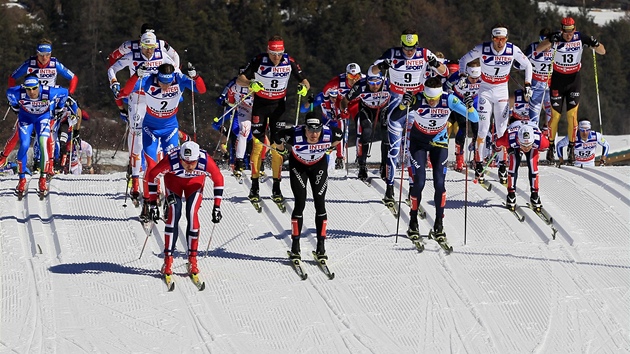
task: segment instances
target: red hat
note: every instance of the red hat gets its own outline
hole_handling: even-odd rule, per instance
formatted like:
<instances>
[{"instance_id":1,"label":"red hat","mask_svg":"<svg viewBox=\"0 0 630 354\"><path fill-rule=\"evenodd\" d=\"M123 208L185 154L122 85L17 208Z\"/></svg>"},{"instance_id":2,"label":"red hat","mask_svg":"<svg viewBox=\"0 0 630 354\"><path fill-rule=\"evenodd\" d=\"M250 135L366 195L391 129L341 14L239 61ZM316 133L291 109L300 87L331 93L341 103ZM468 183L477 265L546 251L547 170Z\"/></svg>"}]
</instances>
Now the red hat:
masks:
<instances>
[{"instance_id":1,"label":"red hat","mask_svg":"<svg viewBox=\"0 0 630 354\"><path fill-rule=\"evenodd\" d=\"M575 20L571 17L566 17L561 20L562 29L566 29L570 30L575 28Z\"/></svg>"},{"instance_id":2,"label":"red hat","mask_svg":"<svg viewBox=\"0 0 630 354\"><path fill-rule=\"evenodd\" d=\"M272 40L268 41L268 49L269 51L278 52L284 52L284 44L283 40Z\"/></svg>"}]
</instances>

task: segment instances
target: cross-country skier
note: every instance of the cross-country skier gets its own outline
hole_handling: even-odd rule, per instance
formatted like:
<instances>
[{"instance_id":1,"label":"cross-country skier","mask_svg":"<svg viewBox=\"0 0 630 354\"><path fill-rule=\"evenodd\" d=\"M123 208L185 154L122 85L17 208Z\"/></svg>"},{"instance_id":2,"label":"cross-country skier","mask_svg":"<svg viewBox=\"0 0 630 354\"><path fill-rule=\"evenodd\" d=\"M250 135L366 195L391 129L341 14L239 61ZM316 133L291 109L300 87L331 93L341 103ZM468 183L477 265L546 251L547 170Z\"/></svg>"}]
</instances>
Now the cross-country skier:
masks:
<instances>
[{"instance_id":1,"label":"cross-country skier","mask_svg":"<svg viewBox=\"0 0 630 354\"><path fill-rule=\"evenodd\" d=\"M602 146L602 154L599 161L599 165L605 165L610 147L609 143L605 140L601 134L591 129L591 122L587 119L581 119L578 125L578 134L575 141L574 150L575 159L573 164L576 166L595 166L596 146L598 145ZM562 149L570 143L568 137L565 137L559 141L556 147L557 155L559 159L559 164L564 163Z\"/></svg>"},{"instance_id":2,"label":"cross-country skier","mask_svg":"<svg viewBox=\"0 0 630 354\"><path fill-rule=\"evenodd\" d=\"M307 195L307 182L310 181L316 216L315 215L317 246L316 252L319 259L327 259L324 242L326 237L327 215L325 204L325 199L328 182L328 163L327 155L342 140L342 133L339 129L334 127L330 128L323 125L315 112L309 112L306 116L306 124L280 130L276 136L275 143L280 154L289 156L290 181L291 187L295 200L295 204L291 219L291 235L292 241L291 258L300 260L300 238L303 221L303 211L305 207ZM284 149L286 144L290 149Z\"/></svg>"},{"instance_id":3,"label":"cross-country skier","mask_svg":"<svg viewBox=\"0 0 630 354\"><path fill-rule=\"evenodd\" d=\"M133 48L137 48L140 44L140 38L135 40L129 40L122 43L118 48L108 55L108 65L111 66L126 54L132 52ZM174 48L171 47L165 40L159 39L158 42L161 49L174 61L173 65L178 68L180 68L180 59L179 55ZM144 23L141 27L140 37L144 34L148 32L155 33L154 27L148 23Z\"/></svg>"},{"instance_id":4,"label":"cross-country skier","mask_svg":"<svg viewBox=\"0 0 630 354\"><path fill-rule=\"evenodd\" d=\"M186 202L186 216L187 220L186 237L188 249L188 270L191 275L199 273L197 262L198 240L200 232L199 209L202 203L206 177L211 177L213 184L214 205L212 211L212 223L219 223L222 218L220 207L223 193L224 179L219 169L207 151L200 149L198 144L192 141L188 141L170 151L158 164L147 170L145 177L148 181L149 197L148 202L143 205L143 219L157 221L160 217L157 203L158 195L157 178L164 174L164 181L167 210L165 218L165 234L164 263L161 272L166 275L172 274L173 253L178 239L179 222L182 215L183 198Z\"/></svg>"}]
</instances>

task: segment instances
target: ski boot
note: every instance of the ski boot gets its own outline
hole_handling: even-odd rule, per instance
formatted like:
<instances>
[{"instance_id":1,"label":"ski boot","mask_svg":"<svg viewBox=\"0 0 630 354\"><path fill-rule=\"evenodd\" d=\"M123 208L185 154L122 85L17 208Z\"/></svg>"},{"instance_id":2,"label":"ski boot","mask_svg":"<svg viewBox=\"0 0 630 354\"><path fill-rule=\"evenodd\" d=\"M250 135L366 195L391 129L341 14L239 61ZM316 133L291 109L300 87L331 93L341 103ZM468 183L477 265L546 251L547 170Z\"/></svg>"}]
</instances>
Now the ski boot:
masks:
<instances>
[{"instance_id":1,"label":"ski boot","mask_svg":"<svg viewBox=\"0 0 630 354\"><path fill-rule=\"evenodd\" d=\"M257 202L260 200L259 193L259 179L257 178L252 178L252 185L248 198L253 202Z\"/></svg>"},{"instance_id":2,"label":"ski boot","mask_svg":"<svg viewBox=\"0 0 630 354\"><path fill-rule=\"evenodd\" d=\"M476 162L475 171L475 177L479 183L483 183L485 180L484 171L484 167L482 162Z\"/></svg>"},{"instance_id":3,"label":"ski boot","mask_svg":"<svg viewBox=\"0 0 630 354\"><path fill-rule=\"evenodd\" d=\"M391 206L393 206L395 202L394 195L394 190L393 192L394 186L392 185L387 185L386 189L385 198L384 196L383 201L386 205Z\"/></svg>"},{"instance_id":4,"label":"ski boot","mask_svg":"<svg viewBox=\"0 0 630 354\"><path fill-rule=\"evenodd\" d=\"M550 141L549 143L549 147L547 151L546 160L549 162L553 163L555 159L554 157L555 145L553 141Z\"/></svg>"},{"instance_id":5,"label":"ski boot","mask_svg":"<svg viewBox=\"0 0 630 354\"><path fill-rule=\"evenodd\" d=\"M408 238L413 241L414 240L418 240L420 237L418 222L417 217L410 217L410 220L407 232Z\"/></svg>"},{"instance_id":6,"label":"ski boot","mask_svg":"<svg viewBox=\"0 0 630 354\"><path fill-rule=\"evenodd\" d=\"M508 176L506 163L505 161L501 161L499 164L498 173L499 178L499 182L504 185L506 185L508 181Z\"/></svg>"},{"instance_id":7,"label":"ski boot","mask_svg":"<svg viewBox=\"0 0 630 354\"><path fill-rule=\"evenodd\" d=\"M47 185L48 181L44 174L41 177L40 175L38 186L38 190L40 197L41 198L47 194L48 192L48 187Z\"/></svg>"},{"instance_id":8,"label":"ski boot","mask_svg":"<svg viewBox=\"0 0 630 354\"><path fill-rule=\"evenodd\" d=\"M139 206L140 201L139 182L139 177L134 175L131 179L132 183L130 195L130 198L136 207Z\"/></svg>"},{"instance_id":9,"label":"ski boot","mask_svg":"<svg viewBox=\"0 0 630 354\"><path fill-rule=\"evenodd\" d=\"M542 206L540 198L538 194L538 192L534 191L535 192L531 192L530 201L532 208L533 209L538 212L540 212L542 208Z\"/></svg>"},{"instance_id":10,"label":"ski boot","mask_svg":"<svg viewBox=\"0 0 630 354\"><path fill-rule=\"evenodd\" d=\"M360 165L357 177L362 181L366 182L368 177L368 174L367 169L365 165Z\"/></svg>"},{"instance_id":11,"label":"ski boot","mask_svg":"<svg viewBox=\"0 0 630 354\"><path fill-rule=\"evenodd\" d=\"M437 242L441 244L446 242L446 234L443 229L443 227L442 220L437 220L436 218L433 229L433 237Z\"/></svg>"},{"instance_id":12,"label":"ski boot","mask_svg":"<svg viewBox=\"0 0 630 354\"><path fill-rule=\"evenodd\" d=\"M335 169L343 169L343 157L337 157L335 160Z\"/></svg>"},{"instance_id":13,"label":"ski boot","mask_svg":"<svg viewBox=\"0 0 630 354\"><path fill-rule=\"evenodd\" d=\"M301 256L300 251L297 252L291 251L289 253L289 258L292 260L301 260Z\"/></svg>"},{"instance_id":14,"label":"ski boot","mask_svg":"<svg viewBox=\"0 0 630 354\"><path fill-rule=\"evenodd\" d=\"M164 257L164 263L161 269L161 273L165 275L172 275L173 272L172 271L173 256L172 255L168 255Z\"/></svg>"},{"instance_id":15,"label":"ski boot","mask_svg":"<svg viewBox=\"0 0 630 354\"><path fill-rule=\"evenodd\" d=\"M190 255L188 258L188 263L187 267L189 275L195 275L199 273L197 262L196 252L195 251L195 255Z\"/></svg>"},{"instance_id":16,"label":"ski boot","mask_svg":"<svg viewBox=\"0 0 630 354\"><path fill-rule=\"evenodd\" d=\"M18 199L20 199L24 196L26 188L26 179L24 178L20 178L17 186L15 190L16 194L18 197Z\"/></svg>"},{"instance_id":17,"label":"ski boot","mask_svg":"<svg viewBox=\"0 0 630 354\"><path fill-rule=\"evenodd\" d=\"M462 154L456 154L456 162L455 171L460 172L462 172L464 168L464 155Z\"/></svg>"},{"instance_id":18,"label":"ski boot","mask_svg":"<svg viewBox=\"0 0 630 354\"><path fill-rule=\"evenodd\" d=\"M514 191L509 191L506 200L506 208L508 208L510 210L514 211L516 207L516 196Z\"/></svg>"},{"instance_id":19,"label":"ski boot","mask_svg":"<svg viewBox=\"0 0 630 354\"><path fill-rule=\"evenodd\" d=\"M575 151L574 153L575 147L575 143L573 142L569 142L567 149L568 155L568 163L569 165L573 165L575 161Z\"/></svg>"},{"instance_id":20,"label":"ski boot","mask_svg":"<svg viewBox=\"0 0 630 354\"><path fill-rule=\"evenodd\" d=\"M271 198L276 204L283 203L285 199L284 198L280 189L280 179L274 179L273 184L272 190L272 194Z\"/></svg>"}]
</instances>

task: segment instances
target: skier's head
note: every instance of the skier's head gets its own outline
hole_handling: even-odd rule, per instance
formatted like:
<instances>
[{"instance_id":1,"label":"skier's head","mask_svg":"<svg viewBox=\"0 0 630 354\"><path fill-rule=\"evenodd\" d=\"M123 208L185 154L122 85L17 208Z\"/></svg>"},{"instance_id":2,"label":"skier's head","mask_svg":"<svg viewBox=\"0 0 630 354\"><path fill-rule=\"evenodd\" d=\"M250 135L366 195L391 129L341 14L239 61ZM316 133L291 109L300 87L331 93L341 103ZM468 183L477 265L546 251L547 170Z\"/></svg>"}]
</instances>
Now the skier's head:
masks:
<instances>
[{"instance_id":1,"label":"skier's head","mask_svg":"<svg viewBox=\"0 0 630 354\"><path fill-rule=\"evenodd\" d=\"M561 20L562 35L564 41L570 41L574 35L575 29L576 31L575 20L571 17L566 17Z\"/></svg>"},{"instance_id":2,"label":"skier's head","mask_svg":"<svg viewBox=\"0 0 630 354\"><path fill-rule=\"evenodd\" d=\"M34 99L38 97L39 93L39 89L40 83L38 77L34 74L30 74L25 77L24 83L22 85L25 89L28 95L31 99Z\"/></svg>"},{"instance_id":3,"label":"skier's head","mask_svg":"<svg viewBox=\"0 0 630 354\"><path fill-rule=\"evenodd\" d=\"M418 35L416 31L408 28L403 31L401 35L401 45L403 53L407 58L411 58L415 55L418 42Z\"/></svg>"},{"instance_id":4,"label":"skier's head","mask_svg":"<svg viewBox=\"0 0 630 354\"><path fill-rule=\"evenodd\" d=\"M539 33L539 42L541 42L547 38L548 38L551 33L551 30L548 28L542 28Z\"/></svg>"},{"instance_id":5,"label":"skier's head","mask_svg":"<svg viewBox=\"0 0 630 354\"><path fill-rule=\"evenodd\" d=\"M154 28L151 24L147 23L143 23L141 27L141 37L144 33L149 32L155 32Z\"/></svg>"},{"instance_id":6,"label":"skier's head","mask_svg":"<svg viewBox=\"0 0 630 354\"><path fill-rule=\"evenodd\" d=\"M318 142L322 133L323 125L320 119L315 112L309 112L306 114L305 135L307 139L307 142L313 144Z\"/></svg>"},{"instance_id":7,"label":"skier's head","mask_svg":"<svg viewBox=\"0 0 630 354\"><path fill-rule=\"evenodd\" d=\"M519 128L517 134L517 138L521 151L525 152L530 151L535 141L535 134L534 129L531 125L525 124Z\"/></svg>"},{"instance_id":8,"label":"skier's head","mask_svg":"<svg viewBox=\"0 0 630 354\"><path fill-rule=\"evenodd\" d=\"M39 41L37 48L37 59L39 63L43 65L47 65L50 60L52 51L52 43L53 42L48 39L44 38Z\"/></svg>"},{"instance_id":9,"label":"skier's head","mask_svg":"<svg viewBox=\"0 0 630 354\"><path fill-rule=\"evenodd\" d=\"M589 134L591 130L591 122L587 119L583 118L579 120L578 126L580 135L582 139L583 140L587 139Z\"/></svg>"},{"instance_id":10,"label":"skier's head","mask_svg":"<svg viewBox=\"0 0 630 354\"><path fill-rule=\"evenodd\" d=\"M350 87L354 85L360 78L361 80L362 75L360 66L356 63L349 63L346 67L346 76L348 83Z\"/></svg>"},{"instance_id":11,"label":"skier's head","mask_svg":"<svg viewBox=\"0 0 630 354\"><path fill-rule=\"evenodd\" d=\"M335 88L331 88L326 91L326 96L327 94L328 98L334 102L338 98L339 94L339 92L338 88L334 87Z\"/></svg>"},{"instance_id":12,"label":"skier's head","mask_svg":"<svg viewBox=\"0 0 630 354\"><path fill-rule=\"evenodd\" d=\"M375 67L371 65L367 71L367 75L366 80L370 91L375 92L381 90L384 81L383 76L381 71L378 71L378 73L374 74L372 70Z\"/></svg>"},{"instance_id":13,"label":"skier's head","mask_svg":"<svg viewBox=\"0 0 630 354\"><path fill-rule=\"evenodd\" d=\"M478 58L468 62L466 68L466 72L471 82L474 83L480 78L481 74L481 65L479 60Z\"/></svg>"},{"instance_id":14,"label":"skier's head","mask_svg":"<svg viewBox=\"0 0 630 354\"><path fill-rule=\"evenodd\" d=\"M160 87L164 89L171 85L175 77L175 67L171 64L166 63L159 66L157 76Z\"/></svg>"},{"instance_id":15,"label":"skier's head","mask_svg":"<svg viewBox=\"0 0 630 354\"><path fill-rule=\"evenodd\" d=\"M181 164L187 172L190 172L196 168L197 164L200 154L200 147L196 142L192 141L188 141L181 144L179 155Z\"/></svg>"},{"instance_id":16,"label":"skier's head","mask_svg":"<svg viewBox=\"0 0 630 354\"><path fill-rule=\"evenodd\" d=\"M284 42L282 37L278 35L273 35L268 41L267 53L272 63L276 66L279 64L284 54L285 49Z\"/></svg>"},{"instance_id":17,"label":"skier's head","mask_svg":"<svg viewBox=\"0 0 630 354\"><path fill-rule=\"evenodd\" d=\"M493 48L497 51L502 51L505 47L507 41L508 35L508 27L502 23L498 23L493 26L491 31L492 37Z\"/></svg>"},{"instance_id":18,"label":"skier's head","mask_svg":"<svg viewBox=\"0 0 630 354\"><path fill-rule=\"evenodd\" d=\"M153 56L155 50L158 46L157 42L157 38L153 32L146 32L142 34L140 41L141 52L147 59L151 59Z\"/></svg>"},{"instance_id":19,"label":"skier's head","mask_svg":"<svg viewBox=\"0 0 630 354\"><path fill-rule=\"evenodd\" d=\"M443 89L441 79L438 77L431 77L425 81L423 95L431 107L435 107L439 102L443 93Z\"/></svg>"}]
</instances>

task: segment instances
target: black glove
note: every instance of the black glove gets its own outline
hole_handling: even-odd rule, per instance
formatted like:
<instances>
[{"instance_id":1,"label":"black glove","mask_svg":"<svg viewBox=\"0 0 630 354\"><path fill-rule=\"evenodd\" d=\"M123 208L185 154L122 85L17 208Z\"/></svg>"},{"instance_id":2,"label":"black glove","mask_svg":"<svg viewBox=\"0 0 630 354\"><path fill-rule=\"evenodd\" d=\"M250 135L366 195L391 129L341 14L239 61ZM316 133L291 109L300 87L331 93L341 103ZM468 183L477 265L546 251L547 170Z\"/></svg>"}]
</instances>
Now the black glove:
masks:
<instances>
[{"instance_id":1,"label":"black glove","mask_svg":"<svg viewBox=\"0 0 630 354\"><path fill-rule=\"evenodd\" d=\"M413 101L414 94L412 92L408 91L406 92L405 92L401 101L401 105L403 105L409 107Z\"/></svg>"},{"instance_id":2,"label":"black glove","mask_svg":"<svg viewBox=\"0 0 630 354\"><path fill-rule=\"evenodd\" d=\"M548 39L551 44L552 42L552 44L560 41L562 37L562 33L559 31L557 31L550 34L549 33Z\"/></svg>"},{"instance_id":3,"label":"black glove","mask_svg":"<svg viewBox=\"0 0 630 354\"><path fill-rule=\"evenodd\" d=\"M312 94L310 94L307 99L308 103L311 104L314 102L314 95Z\"/></svg>"},{"instance_id":4,"label":"black glove","mask_svg":"<svg viewBox=\"0 0 630 354\"><path fill-rule=\"evenodd\" d=\"M435 55L431 54L433 55L428 56L427 61L428 61L428 65L432 67L437 68L440 66L440 63Z\"/></svg>"},{"instance_id":5,"label":"black glove","mask_svg":"<svg viewBox=\"0 0 630 354\"><path fill-rule=\"evenodd\" d=\"M223 107L227 107L228 106L227 97L224 95L220 95L216 100L217 104Z\"/></svg>"},{"instance_id":6,"label":"black glove","mask_svg":"<svg viewBox=\"0 0 630 354\"><path fill-rule=\"evenodd\" d=\"M74 144L78 146L82 145L81 144L80 129L74 129L73 132L73 136Z\"/></svg>"},{"instance_id":7,"label":"black glove","mask_svg":"<svg viewBox=\"0 0 630 354\"><path fill-rule=\"evenodd\" d=\"M127 109L123 108L119 108L120 116L121 120L123 120L123 122L128 123L128 113Z\"/></svg>"},{"instance_id":8,"label":"black glove","mask_svg":"<svg viewBox=\"0 0 630 354\"><path fill-rule=\"evenodd\" d=\"M213 208L212 213L212 222L215 223L215 224L220 222L222 218L220 207L219 207L215 205Z\"/></svg>"},{"instance_id":9,"label":"black glove","mask_svg":"<svg viewBox=\"0 0 630 354\"><path fill-rule=\"evenodd\" d=\"M464 102L467 108L472 108L474 103L474 99L472 95L470 93L466 93L464 97Z\"/></svg>"},{"instance_id":10,"label":"black glove","mask_svg":"<svg viewBox=\"0 0 630 354\"><path fill-rule=\"evenodd\" d=\"M390 59L386 59L384 60L378 64L377 65L378 69L382 72L384 73L386 71L391 67L391 61Z\"/></svg>"},{"instance_id":11,"label":"black glove","mask_svg":"<svg viewBox=\"0 0 630 354\"><path fill-rule=\"evenodd\" d=\"M157 202L156 200L153 200L149 201L149 215L150 219L154 222L158 222L160 218L160 214Z\"/></svg>"},{"instance_id":12,"label":"black glove","mask_svg":"<svg viewBox=\"0 0 630 354\"><path fill-rule=\"evenodd\" d=\"M593 36L590 37L590 38L592 42L592 47L598 47L600 44L598 40Z\"/></svg>"}]
</instances>

